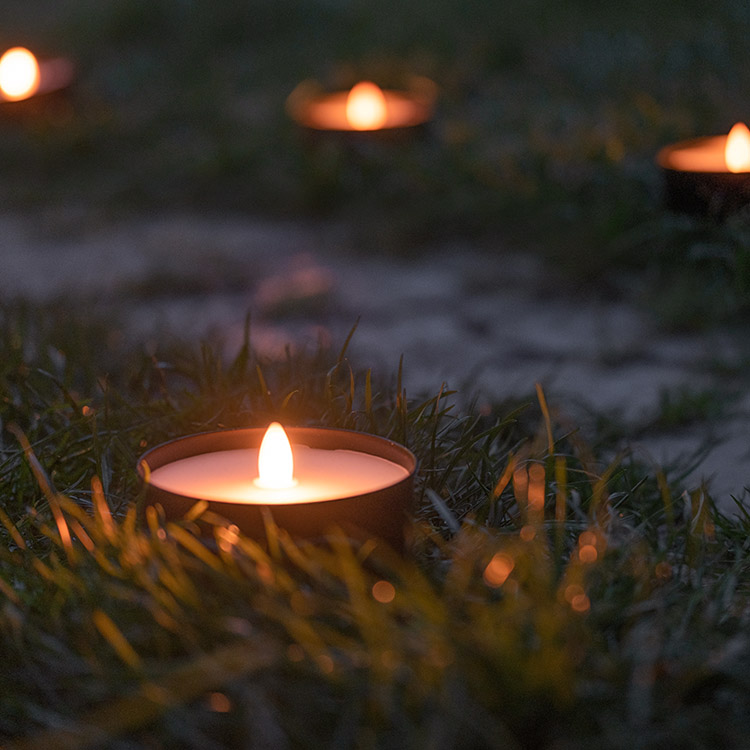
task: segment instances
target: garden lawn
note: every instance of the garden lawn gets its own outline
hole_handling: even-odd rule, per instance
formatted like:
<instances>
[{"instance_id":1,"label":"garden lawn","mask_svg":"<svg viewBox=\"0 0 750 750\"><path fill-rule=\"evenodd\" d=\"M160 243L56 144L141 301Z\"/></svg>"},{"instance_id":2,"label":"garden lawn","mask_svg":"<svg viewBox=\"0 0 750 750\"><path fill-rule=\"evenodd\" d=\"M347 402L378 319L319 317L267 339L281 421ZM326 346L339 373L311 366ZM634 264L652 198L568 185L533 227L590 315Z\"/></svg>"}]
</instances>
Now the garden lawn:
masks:
<instances>
[{"instance_id":1,"label":"garden lawn","mask_svg":"<svg viewBox=\"0 0 750 750\"><path fill-rule=\"evenodd\" d=\"M262 362L246 344L230 363L178 342L151 357L106 345L106 323L67 319L65 351L56 319L29 308L5 307L2 318L2 515L0 566L2 649L0 734L11 748L82 747L520 747L559 748L742 747L749 728L747 673L748 516L722 516L702 487L688 493L626 455L602 465L586 436L554 422L541 389L526 403L498 405L491 414L454 413L449 392L416 401L372 373L356 372L343 350ZM215 518L210 538L199 538L197 509L180 523L164 523L153 509L140 508L133 469L138 454L153 444L191 431L266 424L272 417L291 423L348 427L393 437L420 457L413 548L402 558L376 545L355 546L334 529L326 545L296 544L271 525L265 541L247 539Z\"/></svg>"}]
</instances>

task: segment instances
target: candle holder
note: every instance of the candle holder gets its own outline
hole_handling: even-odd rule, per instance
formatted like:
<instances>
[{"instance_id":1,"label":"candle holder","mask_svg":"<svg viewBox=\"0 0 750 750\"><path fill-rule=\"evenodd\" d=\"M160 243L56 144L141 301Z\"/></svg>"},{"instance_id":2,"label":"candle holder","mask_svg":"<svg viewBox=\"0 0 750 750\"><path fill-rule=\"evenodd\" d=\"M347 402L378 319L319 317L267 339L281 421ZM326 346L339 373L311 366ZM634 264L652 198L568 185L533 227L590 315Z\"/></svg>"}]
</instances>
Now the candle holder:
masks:
<instances>
[{"instance_id":1,"label":"candle holder","mask_svg":"<svg viewBox=\"0 0 750 750\"><path fill-rule=\"evenodd\" d=\"M384 541L397 551L403 551L408 541L408 527L413 504L413 481L417 463L415 457L408 449L387 439L355 431L321 428L289 428L287 432L292 444L325 451L351 451L385 460L398 467L398 478L386 486L372 491L359 492L356 488L350 494L332 499L309 501L226 501L207 498L189 490L174 491L159 486L158 469L188 458L230 451L259 448L266 431L260 428L249 428L191 435L165 443L146 452L138 461L137 472L144 486L146 505L161 506L167 520L179 520L197 501L207 500L210 510L234 524L246 535L259 540L265 539L265 516L270 515L278 526L297 539L317 540L337 526L355 539L376 538ZM248 462L249 483L252 479L253 465Z\"/></svg>"},{"instance_id":2,"label":"candle holder","mask_svg":"<svg viewBox=\"0 0 750 750\"><path fill-rule=\"evenodd\" d=\"M313 138L333 137L354 142L376 139L381 140L400 140L412 137L422 131L433 115L436 97L436 84L427 78L415 76L409 79L407 88L402 90L382 89L369 81L362 81L348 90L328 92L316 81L306 81L298 85L287 99L286 110L292 120L298 124L304 133Z\"/></svg>"},{"instance_id":3,"label":"candle holder","mask_svg":"<svg viewBox=\"0 0 750 750\"><path fill-rule=\"evenodd\" d=\"M720 220L750 205L750 167L746 162L733 170L729 168L727 161L727 145L736 129L740 130L738 137L745 138L742 128L734 127L729 135L712 136L686 140L661 148L656 157L656 162L662 171L664 184L664 204L671 210L696 215L709 216ZM750 144L740 144L745 148L750 148Z\"/></svg>"}]
</instances>

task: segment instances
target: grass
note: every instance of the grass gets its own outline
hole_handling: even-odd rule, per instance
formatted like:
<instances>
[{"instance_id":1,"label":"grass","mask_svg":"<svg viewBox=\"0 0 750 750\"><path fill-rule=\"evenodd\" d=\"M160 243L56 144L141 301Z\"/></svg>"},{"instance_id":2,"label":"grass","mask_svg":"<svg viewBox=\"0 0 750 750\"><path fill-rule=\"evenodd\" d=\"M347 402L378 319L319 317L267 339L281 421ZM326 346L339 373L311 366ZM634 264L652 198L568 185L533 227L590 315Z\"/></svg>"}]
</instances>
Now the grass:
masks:
<instances>
[{"instance_id":1,"label":"grass","mask_svg":"<svg viewBox=\"0 0 750 750\"><path fill-rule=\"evenodd\" d=\"M207 345L171 340L136 347L123 333L127 321L100 320L93 309L68 303L0 304L0 743L9 748L271 747L444 748L743 748L750 728L748 610L750 517L740 503L731 517L718 511L706 486L684 486L678 474L644 465L625 450L611 458L622 437L611 422L587 433L572 426L540 392L523 401L457 409L452 392L407 398L400 377L358 371L343 352L310 351L267 362L253 352L250 334L231 362ZM49 217L73 204L91 221L159 210L238 211L283 218L322 217L351 227L364 252L416 253L450 237L541 253L572 283L641 298L674 330L741 320L748 307L747 216L738 215L722 225L662 212L652 155L666 141L729 129L750 92L745 53L750 17L743 2L665 2L645 13L639 3L601 4L518 0L508 4L410 0L389 11L366 3L194 2L126 0L26 3L9 0L0 43L24 42L76 58L80 75L76 89L40 112L4 109L0 125L0 198L7 209ZM351 427L395 438L419 456L414 551L403 559L332 533L326 545L296 544L273 526L262 544L216 522L212 538L199 540L194 517L173 524L142 508L134 470L138 455L160 441L203 430L262 425L275 418L291 424ZM284 117L283 99L304 77L343 87L364 76L396 84L408 73L428 74L440 87L440 109L425 138L396 146L353 149L331 141L311 148ZM665 395L653 429L688 425L729 408L723 393L687 391ZM168 289L234 288L234 269L161 279ZM132 297L152 298L163 284L128 289ZM743 368L716 363L736 380Z\"/></svg>"},{"instance_id":2,"label":"grass","mask_svg":"<svg viewBox=\"0 0 750 750\"><path fill-rule=\"evenodd\" d=\"M625 453L606 466L597 460L581 431L563 430L541 391L525 404L497 406L488 414L454 413L449 391L417 402L407 398L397 380L390 386L354 369L345 356L321 351L278 362L259 361L248 342L230 363L176 342L152 355L107 343L102 329L82 319L67 320L65 351L52 311L6 306L2 312L1 416L4 426L0 471L3 502L0 566L2 649L0 737L11 748L258 747L471 747L572 748L741 747L748 728L746 615L750 577L746 556L749 517L721 515L703 486L685 491ZM133 469L137 455L149 445L189 431L265 423L274 416L288 423L347 426L393 437L411 447L420 459L415 549L404 558L367 545L358 548L334 532L326 545L297 544L272 527L265 545L217 523L210 543L198 538L194 518L166 524L151 510L139 522Z\"/></svg>"},{"instance_id":3,"label":"grass","mask_svg":"<svg viewBox=\"0 0 750 750\"><path fill-rule=\"evenodd\" d=\"M669 325L695 327L747 313L747 221L740 216L731 227L671 216L661 210L659 176L652 159L659 147L680 138L725 131L742 116L750 85L743 61L750 18L740 0L723 0L707 9L699 3L667 2L646 13L636 1L614 8L579 0L575 4L517 0L500 8L486 0L462 4L411 0L389 10L358 2L341 5L285 0L281 3L227 1L218 12L209 2L180 3L173 0L46 3L43 11L12 0L0 42L25 41L48 53L67 53L78 62L79 80L71 97L32 117L0 117L0 153L4 167L0 193L4 205L22 210L78 204L103 216L154 210L236 211L278 217L320 216L347 223L364 252L418 253L435 241L453 237L491 238L493 246L519 246L547 257L573 283L607 280L624 290L623 273L633 272L646 301ZM441 104L427 136L409 143L354 149L333 140L314 146L301 137L283 111L284 99L301 80L313 78L339 88L366 76L396 86L412 73L429 76L438 83Z\"/></svg>"}]
</instances>

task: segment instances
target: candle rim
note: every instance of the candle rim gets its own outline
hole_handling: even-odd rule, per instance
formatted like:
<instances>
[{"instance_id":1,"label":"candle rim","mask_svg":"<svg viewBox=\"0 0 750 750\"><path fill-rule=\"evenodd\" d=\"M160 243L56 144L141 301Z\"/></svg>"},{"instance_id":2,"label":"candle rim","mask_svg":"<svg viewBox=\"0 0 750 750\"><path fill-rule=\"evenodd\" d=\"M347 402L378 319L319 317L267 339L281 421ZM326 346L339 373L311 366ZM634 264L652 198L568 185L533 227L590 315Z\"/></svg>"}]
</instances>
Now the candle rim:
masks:
<instances>
[{"instance_id":1,"label":"candle rim","mask_svg":"<svg viewBox=\"0 0 750 750\"><path fill-rule=\"evenodd\" d=\"M408 448L387 438L355 430L323 427L283 427L293 444L326 450L349 450L363 453L393 462L405 469L406 473L402 479L384 488L366 493L355 493L349 496L320 500L315 503L333 503L386 492L397 486L412 480L417 468L417 458ZM150 482L151 472L175 461L194 456L244 448L249 449L258 448L267 427L241 428L196 433L166 441L147 450L138 458L137 473L142 482L153 489L166 494L198 502L202 499L165 490ZM327 447L334 436L344 436L360 445L345 443ZM310 505L310 501L282 503L285 507ZM367 450L360 447L363 443L380 447L379 451ZM256 444L240 441L246 437L259 438ZM205 441L224 446L206 449ZM223 500L209 500L211 504L233 504ZM322 441L325 445L314 444ZM186 447L190 452L183 452Z\"/></svg>"},{"instance_id":2,"label":"candle rim","mask_svg":"<svg viewBox=\"0 0 750 750\"><path fill-rule=\"evenodd\" d=\"M267 507L273 509L325 504L341 500L349 501L381 496L413 479L407 468L396 462L375 454L349 450L345 447L328 451L298 444L299 467L304 476L291 487L279 488L261 488L243 471L249 464L247 459L256 453L256 448L238 448L201 454L178 459L153 470L149 484L152 489L194 502L204 500L214 504ZM211 472L218 485L205 478L204 471ZM195 476L195 482L184 480L184 471ZM341 472L338 476L328 475L328 471L337 472L340 466ZM354 465L346 463L348 456L355 461ZM319 469L321 462L326 469L322 474Z\"/></svg>"},{"instance_id":3,"label":"candle rim","mask_svg":"<svg viewBox=\"0 0 750 750\"><path fill-rule=\"evenodd\" d=\"M657 153L655 160L660 168L678 173L687 174L721 175L725 177L731 175L741 178L750 175L750 171L733 172L729 170L697 169L682 169L670 163L669 159L674 153L710 143L718 146L720 142L726 142L728 134L718 134L685 139L663 146Z\"/></svg>"},{"instance_id":4,"label":"candle rim","mask_svg":"<svg viewBox=\"0 0 750 750\"><path fill-rule=\"evenodd\" d=\"M386 99L394 104L411 103L416 109L416 113L405 121L388 124L369 130L359 130L347 127L331 127L317 122L309 116L310 105L325 104L345 107L346 100L353 87L331 91L325 90L318 82L310 80L301 82L286 99L286 110L290 117L301 126L314 130L326 132L369 133L385 132L417 127L429 121L434 114L436 94L436 84L423 76L412 76L413 85L404 89L386 88L376 83ZM361 79L353 84L358 84L370 79Z\"/></svg>"},{"instance_id":5,"label":"candle rim","mask_svg":"<svg viewBox=\"0 0 750 750\"><path fill-rule=\"evenodd\" d=\"M412 116L402 121L391 123L386 122L377 128L358 129L353 127L331 127L318 123L311 115L309 109L311 105L320 104L328 104L345 107L350 90L330 93L312 97L300 105L296 113L295 119L302 125L316 130L366 133L414 127L421 125L431 117L432 107L415 96L410 96L409 93L390 89L381 89L386 102L386 107L406 103L413 105L414 109Z\"/></svg>"},{"instance_id":6,"label":"candle rim","mask_svg":"<svg viewBox=\"0 0 750 750\"><path fill-rule=\"evenodd\" d=\"M32 50L30 50L35 57L39 68L39 80L38 85L34 93L21 99L8 99L0 90L0 105L21 105L27 101L60 91L71 86L76 75L76 65L68 57L51 57L41 56Z\"/></svg>"}]
</instances>

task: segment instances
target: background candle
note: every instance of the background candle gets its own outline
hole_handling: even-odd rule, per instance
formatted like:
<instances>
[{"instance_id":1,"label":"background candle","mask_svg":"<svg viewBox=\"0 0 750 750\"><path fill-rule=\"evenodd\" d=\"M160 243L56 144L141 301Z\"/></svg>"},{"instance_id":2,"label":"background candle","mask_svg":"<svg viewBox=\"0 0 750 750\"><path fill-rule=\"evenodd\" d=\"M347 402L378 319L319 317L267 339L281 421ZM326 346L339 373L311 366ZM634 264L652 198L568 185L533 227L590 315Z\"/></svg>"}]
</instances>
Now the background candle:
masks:
<instances>
[{"instance_id":1,"label":"background candle","mask_svg":"<svg viewBox=\"0 0 750 750\"><path fill-rule=\"evenodd\" d=\"M409 90L401 91L380 88L373 83L365 81L357 84L350 90L324 93L318 85L308 82L299 85L287 100L287 112L300 125L311 130L359 133L394 132L412 129L427 122L432 116L435 97L435 84L427 79L415 77Z\"/></svg>"},{"instance_id":2,"label":"background candle","mask_svg":"<svg viewBox=\"0 0 750 750\"><path fill-rule=\"evenodd\" d=\"M20 112L36 110L35 102L40 99L46 99L52 94L66 91L71 86L75 71L72 62L65 58L38 59L31 51L21 47L8 49L0 58L0 101L6 115L9 111Z\"/></svg>"},{"instance_id":3,"label":"background candle","mask_svg":"<svg viewBox=\"0 0 750 750\"><path fill-rule=\"evenodd\" d=\"M747 157L750 152L750 135L744 123L737 123L731 130L729 135L713 136L693 139L676 143L663 148L657 155L656 160L664 176L664 199L668 208L679 211L722 218L750 204L750 162Z\"/></svg>"}]
</instances>

